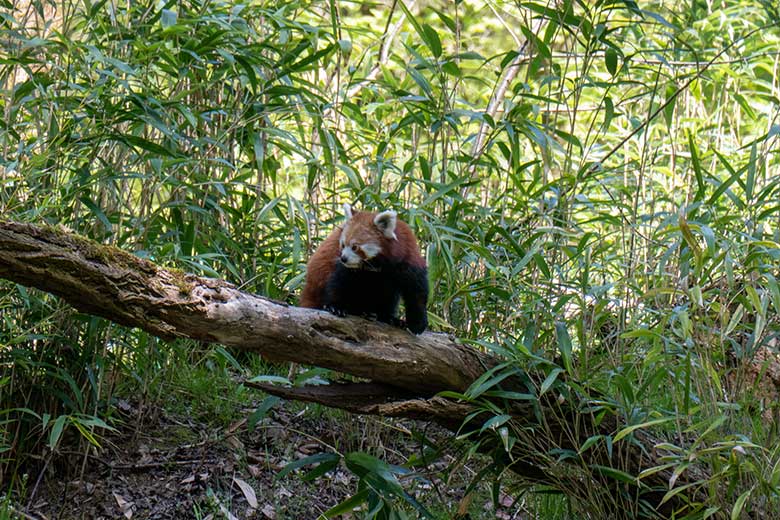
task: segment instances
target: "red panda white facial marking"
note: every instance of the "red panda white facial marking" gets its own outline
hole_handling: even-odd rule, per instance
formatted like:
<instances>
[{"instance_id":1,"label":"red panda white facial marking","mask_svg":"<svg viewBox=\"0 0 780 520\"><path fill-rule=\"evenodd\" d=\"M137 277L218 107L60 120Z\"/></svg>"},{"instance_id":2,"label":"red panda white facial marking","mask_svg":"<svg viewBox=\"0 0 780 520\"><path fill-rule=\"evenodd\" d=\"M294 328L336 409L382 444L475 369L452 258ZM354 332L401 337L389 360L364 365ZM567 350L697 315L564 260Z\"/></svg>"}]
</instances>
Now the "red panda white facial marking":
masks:
<instances>
[{"instance_id":1,"label":"red panda white facial marking","mask_svg":"<svg viewBox=\"0 0 780 520\"><path fill-rule=\"evenodd\" d=\"M360 246L361 249L365 256L365 260L369 260L377 256L381 251L381 246L377 244L373 243L368 243Z\"/></svg>"},{"instance_id":2,"label":"red panda white facial marking","mask_svg":"<svg viewBox=\"0 0 780 520\"><path fill-rule=\"evenodd\" d=\"M360 249L356 244L351 246L346 246L342 248L340 258L341 263L346 267L351 268L358 268L362 265L363 260L359 253Z\"/></svg>"},{"instance_id":3,"label":"red panda white facial marking","mask_svg":"<svg viewBox=\"0 0 780 520\"><path fill-rule=\"evenodd\" d=\"M370 261L378 255L381 251L381 246L374 243L358 244L353 242L344 246L341 250L340 261L346 267L351 268L370 267Z\"/></svg>"}]
</instances>

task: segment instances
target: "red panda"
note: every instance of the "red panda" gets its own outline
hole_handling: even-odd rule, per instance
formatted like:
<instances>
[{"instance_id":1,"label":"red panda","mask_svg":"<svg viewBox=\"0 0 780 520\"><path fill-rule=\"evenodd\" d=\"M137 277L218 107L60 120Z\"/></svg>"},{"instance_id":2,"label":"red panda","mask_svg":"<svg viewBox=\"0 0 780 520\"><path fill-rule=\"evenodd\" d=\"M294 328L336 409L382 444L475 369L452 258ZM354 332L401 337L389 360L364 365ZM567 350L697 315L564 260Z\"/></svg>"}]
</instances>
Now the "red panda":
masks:
<instances>
[{"instance_id":1,"label":"red panda","mask_svg":"<svg viewBox=\"0 0 780 520\"><path fill-rule=\"evenodd\" d=\"M397 218L397 212L390 210L378 213L353 211L348 203L343 207L347 220L332 232L317 249L307 265L306 281L300 301L302 307L324 309L339 315L374 315L379 321L405 327L417 335L427 328L427 303L429 290L426 263L420 253L416 238L408 225ZM406 323L397 319L396 314L400 298L404 299Z\"/></svg>"}]
</instances>

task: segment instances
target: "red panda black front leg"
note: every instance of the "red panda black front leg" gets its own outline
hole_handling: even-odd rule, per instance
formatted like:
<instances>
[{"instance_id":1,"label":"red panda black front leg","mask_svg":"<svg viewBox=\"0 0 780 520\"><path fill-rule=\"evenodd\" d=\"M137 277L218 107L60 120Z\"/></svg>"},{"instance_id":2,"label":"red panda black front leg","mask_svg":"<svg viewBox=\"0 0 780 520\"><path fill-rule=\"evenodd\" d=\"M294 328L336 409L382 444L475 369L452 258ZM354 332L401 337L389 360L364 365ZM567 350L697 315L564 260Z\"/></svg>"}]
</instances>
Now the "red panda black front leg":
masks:
<instances>
[{"instance_id":1,"label":"red panda black front leg","mask_svg":"<svg viewBox=\"0 0 780 520\"><path fill-rule=\"evenodd\" d=\"M400 325L405 327L415 334L420 334L425 331L428 325L427 314L427 304L429 289L427 274L427 268L409 265L403 265L398 273L398 280L405 308L405 324Z\"/></svg>"},{"instance_id":2,"label":"red panda black front leg","mask_svg":"<svg viewBox=\"0 0 780 520\"><path fill-rule=\"evenodd\" d=\"M351 296L349 288L349 273L342 266L337 266L331 276L324 288L321 308L330 313L340 317L346 317L350 312L350 304Z\"/></svg>"}]
</instances>

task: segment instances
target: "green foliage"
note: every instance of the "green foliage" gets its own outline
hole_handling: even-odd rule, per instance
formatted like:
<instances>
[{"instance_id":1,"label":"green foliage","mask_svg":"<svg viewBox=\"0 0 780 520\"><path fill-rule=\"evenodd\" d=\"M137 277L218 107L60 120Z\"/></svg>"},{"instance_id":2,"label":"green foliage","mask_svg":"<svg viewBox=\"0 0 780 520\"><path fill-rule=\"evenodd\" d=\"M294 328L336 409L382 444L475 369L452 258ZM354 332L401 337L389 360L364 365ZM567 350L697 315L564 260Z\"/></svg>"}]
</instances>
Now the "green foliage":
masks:
<instances>
[{"instance_id":1,"label":"green foliage","mask_svg":"<svg viewBox=\"0 0 780 520\"><path fill-rule=\"evenodd\" d=\"M321 514L325 518L336 518L364 504L367 506L367 517L385 520L409 518L403 511L395 506L395 500L400 500L415 510L419 518L435 518L430 512L402 487L399 478L412 476L411 472L403 467L391 465L366 453L360 452L352 452L343 456L332 453L322 453L302 458L287 465L277 474L280 479L292 471L310 465L316 465L301 477L305 480L311 480L319 477L337 467L342 460L348 469L358 477L358 488L356 494Z\"/></svg>"},{"instance_id":2,"label":"green foliage","mask_svg":"<svg viewBox=\"0 0 780 520\"><path fill-rule=\"evenodd\" d=\"M422 7L400 1L387 5L306 1L237 3L184 0L163 4L147 0L119 3L33 0L13 3L0 21L5 56L0 59L0 214L5 218L59 225L173 267L227 279L251 291L295 303L308 255L336 222L342 201L371 209L396 207L425 244L432 284L431 322L505 358L508 362L480 379L462 398L485 403L491 416L480 428L496 432L503 448L523 437L510 435L499 399L529 403L579 380L610 397L603 406L624 419L611 439L593 438L580 451L618 443L637 429L653 428L669 435L670 463L681 472L694 460L712 473L700 511L742 517L778 508L777 393L765 394L778 331L780 250L776 46L777 9L762 1L666 2L438 2ZM0 294L0 469L5 482L37 452L52 454L63 441L96 442L112 421L115 392L153 400L187 363L217 362L205 372L233 365L222 351L195 352L73 312L46 295L5 283ZM547 378L525 391L510 393L499 383L530 368L540 368ZM369 503L386 507L404 494L387 492ZM214 402L204 404L203 413L219 410Z\"/></svg>"}]
</instances>

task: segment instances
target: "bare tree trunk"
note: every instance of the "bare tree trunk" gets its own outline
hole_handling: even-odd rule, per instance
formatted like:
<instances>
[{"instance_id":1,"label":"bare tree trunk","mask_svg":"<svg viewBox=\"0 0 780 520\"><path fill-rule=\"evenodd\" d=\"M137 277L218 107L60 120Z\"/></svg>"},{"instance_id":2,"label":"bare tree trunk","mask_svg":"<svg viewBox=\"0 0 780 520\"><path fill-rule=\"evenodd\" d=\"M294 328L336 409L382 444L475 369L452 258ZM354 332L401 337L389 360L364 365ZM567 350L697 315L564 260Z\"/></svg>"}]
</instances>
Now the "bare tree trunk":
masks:
<instances>
[{"instance_id":1,"label":"bare tree trunk","mask_svg":"<svg viewBox=\"0 0 780 520\"><path fill-rule=\"evenodd\" d=\"M312 364L367 378L371 382L292 388L264 385L251 385L286 398L317 402L359 413L432 420L454 431L474 433L484 449L502 449L498 434L480 427L490 415L471 404L433 395L444 390L463 392L483 373L502 361L463 345L448 335L428 333L417 336L390 326L357 318L340 318L324 312L295 307L243 292L226 282L168 270L113 247L100 245L80 236L54 228L0 221L0 277L58 295L81 311L141 329L166 339L182 337L218 343L256 352L271 360ZM655 447L660 441L639 429L607 449L599 442L580 454L580 447L593 435L614 436L624 424L616 414L587 412L601 396L581 396L571 389L566 396L549 391L536 400L506 402L500 405L511 418L508 426L519 440L505 456L505 466L529 481L553 486L573 496L603 496L604 510L629 519L638 510L625 508L642 497L650 513L663 515L684 505L683 498L697 500L696 485L661 504L674 468L660 470L632 483L602 468L614 468L631 475L662 465L662 453ZM538 388L546 374L526 373L531 383L508 379L501 383L505 389ZM707 477L692 466L675 481L678 487ZM571 450L576 456L564 462L550 450ZM469 415L473 415L469 425L462 424Z\"/></svg>"}]
</instances>

